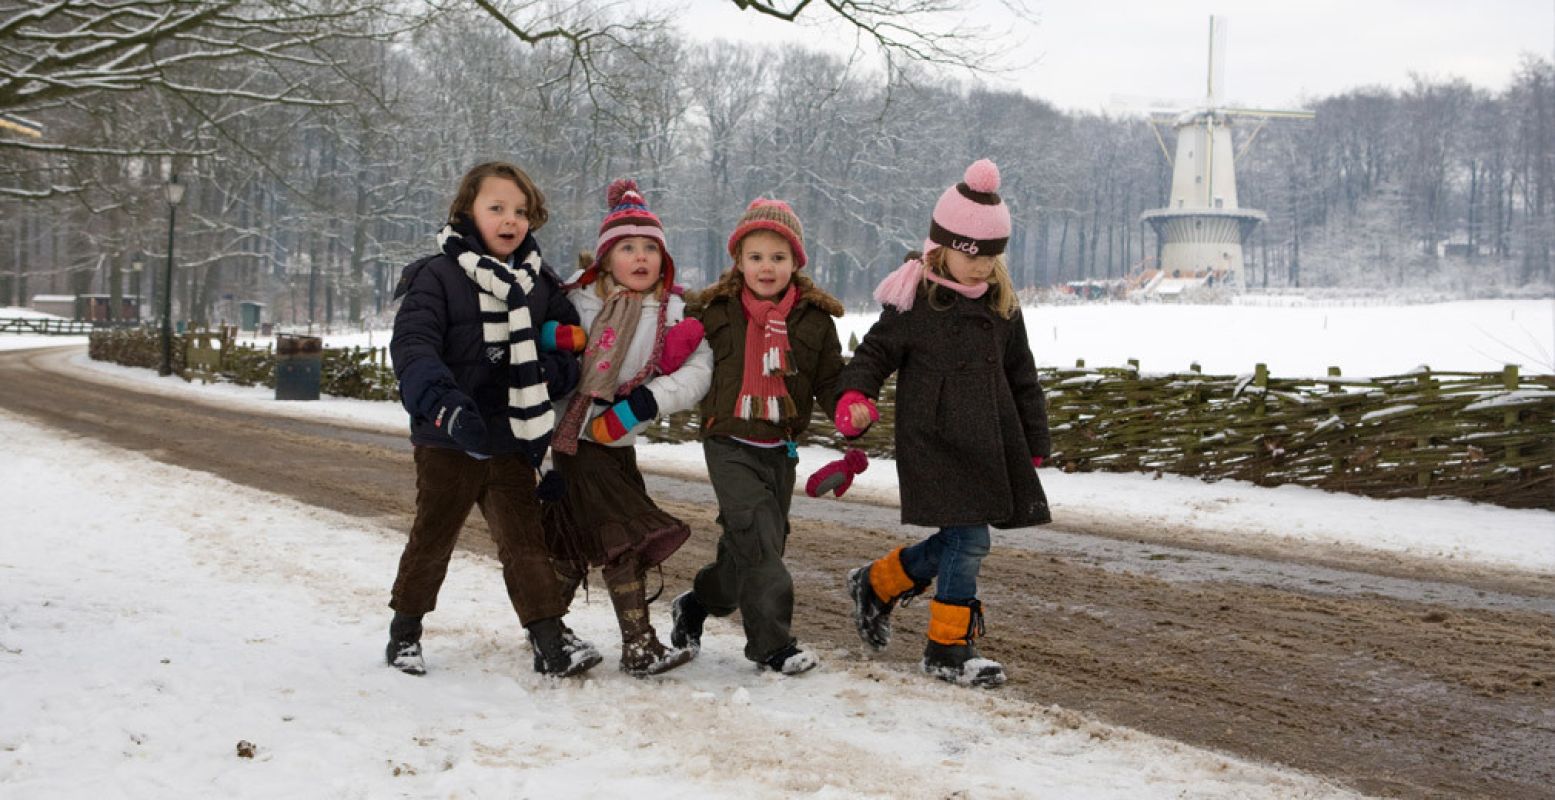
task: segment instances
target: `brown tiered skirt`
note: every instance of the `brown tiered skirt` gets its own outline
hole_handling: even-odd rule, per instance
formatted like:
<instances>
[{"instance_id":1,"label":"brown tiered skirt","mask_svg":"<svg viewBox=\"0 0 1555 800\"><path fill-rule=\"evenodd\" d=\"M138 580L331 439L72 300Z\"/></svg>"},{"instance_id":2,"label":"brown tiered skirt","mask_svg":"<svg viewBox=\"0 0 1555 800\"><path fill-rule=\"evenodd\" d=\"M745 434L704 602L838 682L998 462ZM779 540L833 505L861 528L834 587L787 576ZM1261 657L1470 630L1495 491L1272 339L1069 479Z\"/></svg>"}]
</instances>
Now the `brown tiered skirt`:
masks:
<instances>
[{"instance_id":1,"label":"brown tiered skirt","mask_svg":"<svg viewBox=\"0 0 1555 800\"><path fill-rule=\"evenodd\" d=\"M680 548L691 535L688 525L659 509L646 492L645 482L636 464L635 447L609 447L581 440L575 456L553 452L553 461L566 480L567 490L563 503L544 503L543 518L547 545L556 560L602 566L617 564L630 557L641 571L656 566Z\"/></svg>"}]
</instances>

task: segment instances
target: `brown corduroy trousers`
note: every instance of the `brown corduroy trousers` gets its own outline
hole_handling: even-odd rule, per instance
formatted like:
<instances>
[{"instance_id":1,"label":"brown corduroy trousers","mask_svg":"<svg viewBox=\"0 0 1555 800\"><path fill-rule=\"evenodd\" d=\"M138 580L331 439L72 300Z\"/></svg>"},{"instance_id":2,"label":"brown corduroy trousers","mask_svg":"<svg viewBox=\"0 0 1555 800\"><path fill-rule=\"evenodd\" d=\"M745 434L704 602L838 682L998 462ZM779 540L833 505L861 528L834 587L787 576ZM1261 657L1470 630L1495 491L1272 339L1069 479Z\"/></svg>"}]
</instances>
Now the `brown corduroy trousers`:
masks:
<instances>
[{"instance_id":1,"label":"brown corduroy trousers","mask_svg":"<svg viewBox=\"0 0 1555 800\"><path fill-rule=\"evenodd\" d=\"M403 614L420 615L433 611L457 538L473 506L479 506L495 543L508 596L523 625L564 614L567 609L543 540L535 470L522 455L500 455L481 460L454 449L417 446L414 453L417 475L416 514L393 587L390 607Z\"/></svg>"}]
</instances>

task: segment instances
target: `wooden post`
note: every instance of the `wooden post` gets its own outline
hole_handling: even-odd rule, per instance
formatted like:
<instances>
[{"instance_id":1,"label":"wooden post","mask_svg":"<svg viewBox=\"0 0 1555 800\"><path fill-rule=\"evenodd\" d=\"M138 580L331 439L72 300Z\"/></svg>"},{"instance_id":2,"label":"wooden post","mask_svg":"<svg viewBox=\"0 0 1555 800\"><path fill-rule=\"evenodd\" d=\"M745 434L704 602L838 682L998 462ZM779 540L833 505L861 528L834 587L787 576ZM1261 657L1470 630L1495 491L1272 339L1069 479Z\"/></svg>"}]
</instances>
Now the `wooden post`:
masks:
<instances>
[{"instance_id":1,"label":"wooden post","mask_svg":"<svg viewBox=\"0 0 1555 800\"><path fill-rule=\"evenodd\" d=\"M1260 363L1255 365L1254 385L1262 390L1258 394L1253 409L1254 417L1260 418L1265 415L1265 400L1268 383L1268 369L1266 364Z\"/></svg>"},{"instance_id":2,"label":"wooden post","mask_svg":"<svg viewBox=\"0 0 1555 800\"><path fill-rule=\"evenodd\" d=\"M1331 470L1334 475L1342 474L1344 470L1344 457L1337 452L1337 448L1331 448L1335 453L1331 462ZM1340 383L1331 382L1327 384L1329 394L1337 394L1342 391ZM1327 375L1331 377L1337 377L1341 376L1341 369L1337 366L1329 366L1327 369Z\"/></svg>"},{"instance_id":3,"label":"wooden post","mask_svg":"<svg viewBox=\"0 0 1555 800\"><path fill-rule=\"evenodd\" d=\"M1503 387L1509 393L1517 390L1520 384L1519 369L1516 364L1508 364L1503 367L1502 378ZM1509 407L1503 413L1502 426L1509 431L1513 430L1518 426L1519 412L1516 407ZM1507 462L1515 462L1519 460L1522 453L1519 447L1513 445L1503 449L1503 460Z\"/></svg>"},{"instance_id":4,"label":"wooden post","mask_svg":"<svg viewBox=\"0 0 1555 800\"><path fill-rule=\"evenodd\" d=\"M1435 399L1437 382L1431 377L1428 366L1416 379L1419 386L1419 400L1422 405L1427 405ZM1429 466L1424 466L1417 471L1417 485L1424 487L1430 486L1432 472ZM1430 436L1422 434L1416 437L1416 451L1427 455L1430 448Z\"/></svg>"}]
</instances>

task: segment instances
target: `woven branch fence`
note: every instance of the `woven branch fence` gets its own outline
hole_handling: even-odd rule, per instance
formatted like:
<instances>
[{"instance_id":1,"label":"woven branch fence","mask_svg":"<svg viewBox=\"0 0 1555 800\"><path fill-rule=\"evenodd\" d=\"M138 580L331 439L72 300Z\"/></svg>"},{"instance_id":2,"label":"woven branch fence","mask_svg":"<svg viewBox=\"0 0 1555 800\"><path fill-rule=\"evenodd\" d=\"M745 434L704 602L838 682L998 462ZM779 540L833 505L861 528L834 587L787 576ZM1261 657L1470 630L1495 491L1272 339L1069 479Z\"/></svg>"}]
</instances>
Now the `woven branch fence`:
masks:
<instances>
[{"instance_id":1,"label":"woven branch fence","mask_svg":"<svg viewBox=\"0 0 1555 800\"><path fill-rule=\"evenodd\" d=\"M1231 478L1268 486L1295 484L1377 497L1457 497L1512 507L1555 509L1555 375L1522 375L1514 365L1496 373L1418 371L1396 376L1347 379L1335 367L1320 377L1276 378L1261 363L1249 374L1238 376L1141 372L1135 362L1119 368L1086 368L1082 362L1071 368L1041 368L1055 448L1052 462L1064 471L1165 472L1213 480ZM175 341L173 367L181 376L274 387L275 357L271 349L235 344L229 332L184 334ZM383 348L325 349L321 369L324 393L373 400L397 400L397 387ZM161 354L155 329L98 330L91 338L91 357L132 366L156 368ZM881 392L881 420L857 443L848 445L819 411L802 442L839 449L858 445L874 456L893 457L894 380ZM659 441L694 441L700 429L695 411L657 420L646 436ZM222 337L220 348L200 347L201 337Z\"/></svg>"},{"instance_id":2,"label":"woven branch fence","mask_svg":"<svg viewBox=\"0 0 1555 800\"><path fill-rule=\"evenodd\" d=\"M172 371L188 380L223 381L245 386L275 387L276 358L272 344L256 347L237 341L233 330L229 327L216 331L195 331L174 336L172 352ZM388 362L387 348L324 348L320 368L322 392L329 395L370 400L398 400L397 381ZM161 355L159 332L151 328L102 330L93 333L89 341L90 358L131 366L151 368L159 367Z\"/></svg>"},{"instance_id":3,"label":"woven branch fence","mask_svg":"<svg viewBox=\"0 0 1555 800\"><path fill-rule=\"evenodd\" d=\"M1274 378L1261 363L1247 376L1212 376L1194 372L1159 374L1140 373L1135 362L1124 368L1086 368L1082 362L1073 368L1041 368L1055 448L1052 462L1066 471L1165 472L1213 480L1231 478L1268 486L1295 484L1377 497L1451 496L1513 507L1555 509L1555 375L1524 376L1512 365L1497 373L1434 372L1424 369L1402 375L1371 378L1344 378L1336 367L1320 378ZM882 391L880 421L857 444L874 456L893 456L894 384ZM648 433L652 438L678 441L696 438L698 422L693 412L663 420ZM819 412L803 442L838 448L847 446Z\"/></svg>"}]
</instances>

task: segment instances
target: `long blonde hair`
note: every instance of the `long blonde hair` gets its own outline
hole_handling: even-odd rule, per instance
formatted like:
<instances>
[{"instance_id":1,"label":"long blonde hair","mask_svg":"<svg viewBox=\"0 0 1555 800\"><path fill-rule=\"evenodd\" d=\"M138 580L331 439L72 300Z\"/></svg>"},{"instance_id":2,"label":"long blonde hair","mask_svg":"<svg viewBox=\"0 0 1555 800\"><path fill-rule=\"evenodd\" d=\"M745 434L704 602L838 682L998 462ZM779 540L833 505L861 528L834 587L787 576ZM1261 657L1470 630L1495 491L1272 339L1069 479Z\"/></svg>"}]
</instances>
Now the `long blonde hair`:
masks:
<instances>
[{"instance_id":1,"label":"long blonde hair","mask_svg":"<svg viewBox=\"0 0 1555 800\"><path fill-rule=\"evenodd\" d=\"M1003 319L1011 318L1019 306L1019 300L1015 292L1005 256L1001 254L994 257L994 266L988 281L990 289L985 298L993 311ZM923 258L926 267L937 275L951 281L956 281L948 269L946 247L937 247ZM931 304L938 309L948 308L953 300L949 295L950 290L924 278L923 283L927 285Z\"/></svg>"}]
</instances>

